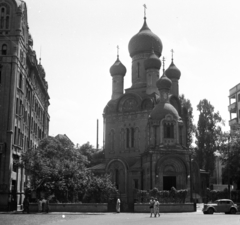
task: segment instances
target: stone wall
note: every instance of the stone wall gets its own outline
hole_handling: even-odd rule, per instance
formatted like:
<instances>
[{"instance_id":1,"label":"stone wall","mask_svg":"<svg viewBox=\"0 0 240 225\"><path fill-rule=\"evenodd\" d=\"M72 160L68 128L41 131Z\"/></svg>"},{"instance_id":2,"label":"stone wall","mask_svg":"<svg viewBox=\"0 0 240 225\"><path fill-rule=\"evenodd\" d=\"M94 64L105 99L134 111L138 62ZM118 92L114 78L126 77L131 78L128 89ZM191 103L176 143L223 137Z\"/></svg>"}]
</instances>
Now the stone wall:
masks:
<instances>
[{"instance_id":1,"label":"stone wall","mask_svg":"<svg viewBox=\"0 0 240 225\"><path fill-rule=\"evenodd\" d=\"M49 212L107 212L108 210L108 204L106 203L65 203L67 204L59 203L50 203L49 206ZM31 203L30 206L30 212L38 212L38 204L36 203Z\"/></svg>"}]
</instances>

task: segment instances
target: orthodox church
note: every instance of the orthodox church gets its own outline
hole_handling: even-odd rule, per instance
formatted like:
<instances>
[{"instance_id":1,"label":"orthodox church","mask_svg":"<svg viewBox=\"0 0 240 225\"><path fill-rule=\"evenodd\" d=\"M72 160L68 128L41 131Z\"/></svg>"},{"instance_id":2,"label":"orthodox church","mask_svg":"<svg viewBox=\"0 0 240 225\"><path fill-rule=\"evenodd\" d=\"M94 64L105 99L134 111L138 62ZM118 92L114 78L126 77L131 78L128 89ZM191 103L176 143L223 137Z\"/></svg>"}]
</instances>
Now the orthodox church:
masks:
<instances>
[{"instance_id":1,"label":"orthodox church","mask_svg":"<svg viewBox=\"0 0 240 225\"><path fill-rule=\"evenodd\" d=\"M134 202L134 189L149 190L156 187L160 190L170 190L172 186L178 189L190 189L190 151L186 148L187 128L187 110L182 107L179 97L179 80L181 76L181 72L175 65L172 58L172 62L166 70L163 69L163 73L160 77L160 70L162 62L164 68L164 60L160 61L163 46L159 37L150 30L144 16L144 22L142 27L138 33L131 38L128 47L129 53L132 60L132 67L131 71L132 81L132 86L124 90L124 77L126 74L126 69L120 60L118 54L115 63L111 66L110 71L112 78L112 94L111 99L104 108L103 119L104 117L104 139L105 163L96 166L91 168L95 173L110 173L113 181L116 185L123 200L130 202Z\"/></svg>"}]
</instances>

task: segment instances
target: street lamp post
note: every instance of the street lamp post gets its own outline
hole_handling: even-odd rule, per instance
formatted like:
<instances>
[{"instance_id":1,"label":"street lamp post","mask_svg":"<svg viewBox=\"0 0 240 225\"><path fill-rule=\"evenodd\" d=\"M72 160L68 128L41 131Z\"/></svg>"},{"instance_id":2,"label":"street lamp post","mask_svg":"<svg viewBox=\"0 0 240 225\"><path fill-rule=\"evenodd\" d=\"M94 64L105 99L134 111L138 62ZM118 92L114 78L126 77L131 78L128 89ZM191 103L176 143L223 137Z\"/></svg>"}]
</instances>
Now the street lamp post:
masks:
<instances>
[{"instance_id":1,"label":"street lamp post","mask_svg":"<svg viewBox=\"0 0 240 225\"><path fill-rule=\"evenodd\" d=\"M231 198L230 187L230 156L229 158L230 154L230 136L228 136L228 159L227 157L228 165L228 194L229 200Z\"/></svg>"},{"instance_id":2,"label":"street lamp post","mask_svg":"<svg viewBox=\"0 0 240 225\"><path fill-rule=\"evenodd\" d=\"M190 165L190 202L193 202L192 191L192 154L190 154L189 157L190 161L189 159L190 163L189 161Z\"/></svg>"}]
</instances>

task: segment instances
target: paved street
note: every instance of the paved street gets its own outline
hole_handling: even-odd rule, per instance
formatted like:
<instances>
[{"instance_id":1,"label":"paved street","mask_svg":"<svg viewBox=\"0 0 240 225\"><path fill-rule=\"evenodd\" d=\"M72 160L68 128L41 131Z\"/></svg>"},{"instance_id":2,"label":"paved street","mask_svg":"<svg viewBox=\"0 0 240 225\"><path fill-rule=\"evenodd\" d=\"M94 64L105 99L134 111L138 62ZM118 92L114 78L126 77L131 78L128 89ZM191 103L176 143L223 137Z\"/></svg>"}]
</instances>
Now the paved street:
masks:
<instances>
[{"instance_id":1,"label":"paved street","mask_svg":"<svg viewBox=\"0 0 240 225\"><path fill-rule=\"evenodd\" d=\"M64 213L65 218L62 217L63 213L35 214L8 214L0 213L0 224L3 225L55 225L77 225L81 224L88 225L118 225L122 224L127 225L129 224L134 225L162 224L167 225L177 225L181 224L188 225L199 225L197 224L206 225L227 225L225 224L231 225L240 224L240 214L234 215L217 214L211 215L203 215L200 211L192 213L167 213L161 214L161 218L150 218L149 214L143 213L119 213L121 214L113 213Z\"/></svg>"}]
</instances>

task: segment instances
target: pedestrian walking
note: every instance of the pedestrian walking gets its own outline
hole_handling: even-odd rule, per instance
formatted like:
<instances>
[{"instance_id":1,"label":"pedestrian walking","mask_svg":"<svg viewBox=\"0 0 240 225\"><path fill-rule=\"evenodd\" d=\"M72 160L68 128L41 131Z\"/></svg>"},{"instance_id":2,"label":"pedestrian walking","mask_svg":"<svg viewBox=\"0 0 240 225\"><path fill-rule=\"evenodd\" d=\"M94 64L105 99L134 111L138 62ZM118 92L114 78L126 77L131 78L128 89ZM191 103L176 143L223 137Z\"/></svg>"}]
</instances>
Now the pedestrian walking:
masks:
<instances>
[{"instance_id":1,"label":"pedestrian walking","mask_svg":"<svg viewBox=\"0 0 240 225\"><path fill-rule=\"evenodd\" d=\"M159 207L160 204L157 198L155 198L154 209L154 215L156 218L157 214L160 218Z\"/></svg>"},{"instance_id":2,"label":"pedestrian walking","mask_svg":"<svg viewBox=\"0 0 240 225\"><path fill-rule=\"evenodd\" d=\"M119 198L118 197L116 204L116 209L117 213L120 213L120 206L121 202Z\"/></svg>"},{"instance_id":3,"label":"pedestrian walking","mask_svg":"<svg viewBox=\"0 0 240 225\"><path fill-rule=\"evenodd\" d=\"M151 218L153 213L154 215L154 204L155 202L153 197L151 197L149 204L150 204L149 209L150 207L150 216Z\"/></svg>"},{"instance_id":4,"label":"pedestrian walking","mask_svg":"<svg viewBox=\"0 0 240 225\"><path fill-rule=\"evenodd\" d=\"M23 209L22 213L27 212L25 213L29 213L29 201L28 197L25 197L23 203Z\"/></svg>"},{"instance_id":5,"label":"pedestrian walking","mask_svg":"<svg viewBox=\"0 0 240 225\"><path fill-rule=\"evenodd\" d=\"M42 199L40 199L42 198L38 199L38 212L42 212Z\"/></svg>"},{"instance_id":6,"label":"pedestrian walking","mask_svg":"<svg viewBox=\"0 0 240 225\"><path fill-rule=\"evenodd\" d=\"M49 198L47 198L45 204L45 212L48 213L49 211Z\"/></svg>"}]
</instances>

